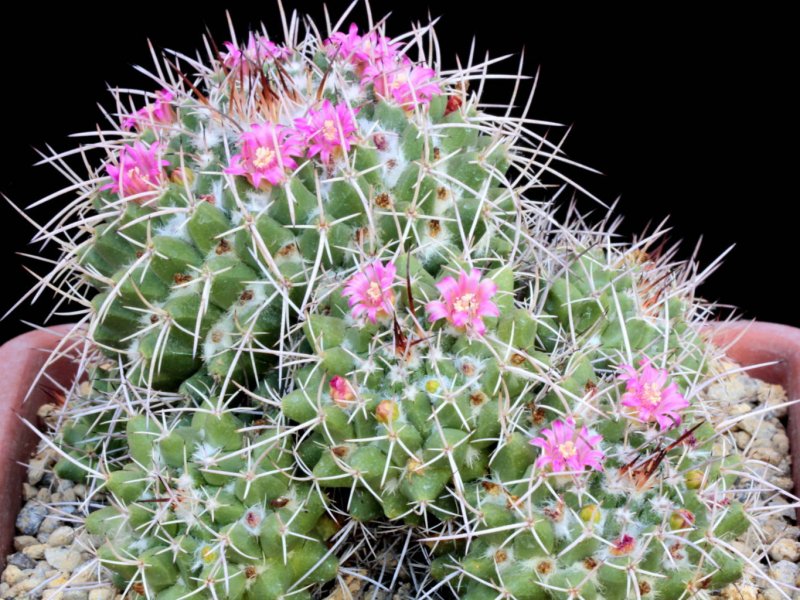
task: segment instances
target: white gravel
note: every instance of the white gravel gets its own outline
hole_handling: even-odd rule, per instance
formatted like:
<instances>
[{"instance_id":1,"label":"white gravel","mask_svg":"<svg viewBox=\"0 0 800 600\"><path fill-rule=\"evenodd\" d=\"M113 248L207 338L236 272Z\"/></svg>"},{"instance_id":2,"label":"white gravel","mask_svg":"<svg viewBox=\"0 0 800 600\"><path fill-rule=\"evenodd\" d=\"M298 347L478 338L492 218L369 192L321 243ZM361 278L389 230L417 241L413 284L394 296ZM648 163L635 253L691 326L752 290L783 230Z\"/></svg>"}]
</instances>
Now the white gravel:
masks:
<instances>
[{"instance_id":1,"label":"white gravel","mask_svg":"<svg viewBox=\"0 0 800 600\"><path fill-rule=\"evenodd\" d=\"M782 387L765 383L740 373L725 376L723 380L709 387L704 394L709 406L720 409L712 412L719 421L742 416L732 429L733 439L748 459L764 463L749 463L751 468L774 489L763 489L758 504L775 509L760 511L750 515L757 525L738 540L738 547L748 554L760 570L778 583L781 591L768 584L752 567L746 569L746 576L742 582L728 586L719 596L728 600L800 600L800 566L800 530L795 523L795 508L787 506L792 502L780 490L791 492L793 487L789 441L784 424L787 413L786 407L758 413L765 406L776 406L788 400ZM737 365L727 362L716 365L717 370L725 372L737 369Z\"/></svg>"},{"instance_id":2,"label":"white gravel","mask_svg":"<svg viewBox=\"0 0 800 600\"><path fill-rule=\"evenodd\" d=\"M7 565L0 578L0 599L60 600L122 600L122 596L111 586L109 574L103 569L98 569L91 550L98 542L81 529L79 520L72 516L78 504L86 497L86 487L56 478L51 471L56 459L54 452L42 445L30 461L27 481L23 485L24 504L16 520L17 535L14 539L14 552L7 556ZM43 419L54 413L53 407L46 405L38 412Z\"/></svg>"}]
</instances>

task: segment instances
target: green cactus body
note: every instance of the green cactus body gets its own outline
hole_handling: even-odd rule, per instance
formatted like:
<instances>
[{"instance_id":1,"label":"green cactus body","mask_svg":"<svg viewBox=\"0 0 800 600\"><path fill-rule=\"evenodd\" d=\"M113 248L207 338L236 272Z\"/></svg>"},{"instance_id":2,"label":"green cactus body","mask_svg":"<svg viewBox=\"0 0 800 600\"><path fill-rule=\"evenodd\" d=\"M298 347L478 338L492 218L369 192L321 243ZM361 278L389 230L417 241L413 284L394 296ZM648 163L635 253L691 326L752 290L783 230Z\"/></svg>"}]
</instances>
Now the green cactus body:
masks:
<instances>
[{"instance_id":1,"label":"green cactus body","mask_svg":"<svg viewBox=\"0 0 800 600\"><path fill-rule=\"evenodd\" d=\"M335 31L324 41L312 27L303 38L295 15L284 46L252 33L243 47L230 44L156 94L145 108L124 118L118 136L101 144L109 156L82 190L79 220L62 228L83 232L60 240L66 254L52 277L70 297L84 291L87 383L71 391L56 437L63 456L55 472L107 493L109 505L87 515L85 529L105 540L97 555L121 585L148 599L322 599L353 576L395 591L401 576L428 598L558 600L676 599L736 582L744 568L729 543L748 528L747 505L730 490L745 470L733 444L721 450L711 414L698 398L715 352L699 332L709 309L696 299L693 267L648 254L657 235L634 246L619 241L607 221L595 227L543 197L558 166L571 163L528 119L493 113L467 85L485 69L474 64L448 77L426 63L427 32L418 29L399 41L384 36L382 21L372 32Z\"/></svg>"}]
</instances>

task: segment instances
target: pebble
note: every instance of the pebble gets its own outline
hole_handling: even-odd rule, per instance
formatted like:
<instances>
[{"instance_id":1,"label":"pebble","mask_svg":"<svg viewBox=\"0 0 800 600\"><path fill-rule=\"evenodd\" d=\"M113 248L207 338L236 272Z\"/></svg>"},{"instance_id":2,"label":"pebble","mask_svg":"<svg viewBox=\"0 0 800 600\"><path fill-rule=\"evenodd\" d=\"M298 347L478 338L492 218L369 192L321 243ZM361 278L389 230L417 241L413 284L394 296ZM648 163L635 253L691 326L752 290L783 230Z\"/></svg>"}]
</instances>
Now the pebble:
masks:
<instances>
[{"instance_id":1,"label":"pebble","mask_svg":"<svg viewBox=\"0 0 800 600\"><path fill-rule=\"evenodd\" d=\"M751 436L747 432L743 431L737 431L734 435L737 445L739 449L743 449L747 446L751 439Z\"/></svg>"},{"instance_id":2,"label":"pebble","mask_svg":"<svg viewBox=\"0 0 800 600\"><path fill-rule=\"evenodd\" d=\"M42 596L41 595L42 600L87 600L88 596L87 592L82 590L67 590L47 589L43 591Z\"/></svg>"},{"instance_id":3,"label":"pebble","mask_svg":"<svg viewBox=\"0 0 800 600\"><path fill-rule=\"evenodd\" d=\"M787 586L786 591L788 591L795 586L798 573L798 565L787 560L782 560L774 564L770 569L768 573L770 577L783 586ZM783 597L777 590L771 589L767 589L763 594L766 600L770 600L779 599Z\"/></svg>"},{"instance_id":4,"label":"pebble","mask_svg":"<svg viewBox=\"0 0 800 600\"><path fill-rule=\"evenodd\" d=\"M790 491L792 490L794 486L793 481L791 477L783 476L775 476L768 479L774 485L778 487L783 490Z\"/></svg>"},{"instance_id":5,"label":"pebble","mask_svg":"<svg viewBox=\"0 0 800 600\"><path fill-rule=\"evenodd\" d=\"M772 545L769 550L769 554L774 560L779 561L787 560L793 563L797 562L800 557L800 549L797 541L787 538L781 538Z\"/></svg>"},{"instance_id":6,"label":"pebble","mask_svg":"<svg viewBox=\"0 0 800 600\"><path fill-rule=\"evenodd\" d=\"M17 552L22 551L23 549L36 544L38 542L35 537L27 535L22 535L14 537L14 547Z\"/></svg>"},{"instance_id":7,"label":"pebble","mask_svg":"<svg viewBox=\"0 0 800 600\"><path fill-rule=\"evenodd\" d=\"M18 567L23 570L36 568L36 561L30 557L20 552L18 552L8 556L7 563Z\"/></svg>"},{"instance_id":8,"label":"pebble","mask_svg":"<svg viewBox=\"0 0 800 600\"><path fill-rule=\"evenodd\" d=\"M46 544L38 543L27 547L23 549L23 553L27 556L34 560L39 560L43 559L45 555L45 551L47 548Z\"/></svg>"},{"instance_id":9,"label":"pebble","mask_svg":"<svg viewBox=\"0 0 800 600\"><path fill-rule=\"evenodd\" d=\"M762 461L774 465L778 465L784 457L773 448L761 446L754 448L750 455L751 459Z\"/></svg>"},{"instance_id":10,"label":"pebble","mask_svg":"<svg viewBox=\"0 0 800 600\"><path fill-rule=\"evenodd\" d=\"M795 509L786 498L781 496L773 498L770 502L771 507L783 506L787 507L784 510L774 513L783 517L786 519L794 519L796 514Z\"/></svg>"},{"instance_id":11,"label":"pebble","mask_svg":"<svg viewBox=\"0 0 800 600\"><path fill-rule=\"evenodd\" d=\"M43 582L43 578L34 574L21 581L10 589L7 598L26 598L27 593L40 586Z\"/></svg>"},{"instance_id":12,"label":"pebble","mask_svg":"<svg viewBox=\"0 0 800 600\"><path fill-rule=\"evenodd\" d=\"M60 524L60 520L54 516L47 516L42 522L39 528L39 534L45 533L49 534L58 528Z\"/></svg>"},{"instance_id":13,"label":"pebble","mask_svg":"<svg viewBox=\"0 0 800 600\"><path fill-rule=\"evenodd\" d=\"M750 469L775 487L788 491L793 489L789 443L783 423L777 419L786 415L785 408L749 415L764 405L774 406L787 400L783 388L757 381L744 374L734 374L710 386L704 394L712 413L719 412L721 419L742 418L732 426L731 435L737 446L747 452L747 459L761 463L750 462ZM760 533L754 529L732 543L739 551L760 563L761 571L783 583L785 596L745 566L745 580L728 586L719 593L711 596L734 600L800 600L800 593L795 588L800 569L796 563L800 560L800 529L795 524L795 514L784 496L767 489L762 494L762 504L776 509L754 513L752 519L757 523ZM728 370L736 365L722 366Z\"/></svg>"},{"instance_id":14,"label":"pebble","mask_svg":"<svg viewBox=\"0 0 800 600\"><path fill-rule=\"evenodd\" d=\"M26 535L36 535L40 526L49 513L47 507L35 501L29 501L22 508L16 520L16 526L19 531Z\"/></svg>"},{"instance_id":15,"label":"pebble","mask_svg":"<svg viewBox=\"0 0 800 600\"><path fill-rule=\"evenodd\" d=\"M778 432L770 441L771 446L778 452L787 457L789 453L789 440L787 435L782 432Z\"/></svg>"},{"instance_id":16,"label":"pebble","mask_svg":"<svg viewBox=\"0 0 800 600\"><path fill-rule=\"evenodd\" d=\"M48 563L55 568L63 572L71 573L81 562L81 553L76 550L61 547L63 548L47 548L45 551L45 557Z\"/></svg>"},{"instance_id":17,"label":"pebble","mask_svg":"<svg viewBox=\"0 0 800 600\"><path fill-rule=\"evenodd\" d=\"M743 402L732 405L727 412L729 416L740 416L750 412L752 412L752 407L748 404ZM741 428L741 420L739 424Z\"/></svg>"},{"instance_id":18,"label":"pebble","mask_svg":"<svg viewBox=\"0 0 800 600\"><path fill-rule=\"evenodd\" d=\"M23 485L23 495L25 500L27 501L35 498L38 492L37 488L25 482Z\"/></svg>"},{"instance_id":19,"label":"pebble","mask_svg":"<svg viewBox=\"0 0 800 600\"><path fill-rule=\"evenodd\" d=\"M760 524L765 544L772 544L778 539L785 536L784 529L784 523L783 519L772 517Z\"/></svg>"},{"instance_id":20,"label":"pebble","mask_svg":"<svg viewBox=\"0 0 800 600\"><path fill-rule=\"evenodd\" d=\"M13 564L8 566L7 566L2 576L2 580L12 586L22 580L25 576L20 568Z\"/></svg>"},{"instance_id":21,"label":"pebble","mask_svg":"<svg viewBox=\"0 0 800 600\"><path fill-rule=\"evenodd\" d=\"M37 411L37 416L44 420L48 420L52 419L57 416L59 408L57 404L47 403L42 405Z\"/></svg>"},{"instance_id":22,"label":"pebble","mask_svg":"<svg viewBox=\"0 0 800 600\"><path fill-rule=\"evenodd\" d=\"M62 493L75 487L75 483L68 480L60 480L60 478L57 482L57 491Z\"/></svg>"},{"instance_id":23,"label":"pebble","mask_svg":"<svg viewBox=\"0 0 800 600\"><path fill-rule=\"evenodd\" d=\"M721 595L725 600L758 600L758 591L756 587L746 584L731 584L722 590Z\"/></svg>"},{"instance_id":24,"label":"pebble","mask_svg":"<svg viewBox=\"0 0 800 600\"><path fill-rule=\"evenodd\" d=\"M73 528L68 526L60 526L51 533L47 543L51 547L66 546L71 545L76 535Z\"/></svg>"},{"instance_id":25,"label":"pebble","mask_svg":"<svg viewBox=\"0 0 800 600\"><path fill-rule=\"evenodd\" d=\"M758 402L767 406L774 406L787 402L787 396L783 386L773 384L765 384L759 387L757 395ZM776 409L771 413L776 417L783 417L787 415L788 407L784 406Z\"/></svg>"},{"instance_id":26,"label":"pebble","mask_svg":"<svg viewBox=\"0 0 800 600\"><path fill-rule=\"evenodd\" d=\"M739 422L739 427L754 437L769 440L777 434L777 428L773 423L765 419L765 413L758 414L760 415L745 418Z\"/></svg>"},{"instance_id":27,"label":"pebble","mask_svg":"<svg viewBox=\"0 0 800 600\"><path fill-rule=\"evenodd\" d=\"M115 590L109 587L103 587L91 590L88 595L88 600L113 600L115 596Z\"/></svg>"},{"instance_id":28,"label":"pebble","mask_svg":"<svg viewBox=\"0 0 800 600\"><path fill-rule=\"evenodd\" d=\"M42 459L31 460L28 467L27 481L30 485L34 486L42 480L46 470L46 461Z\"/></svg>"}]
</instances>

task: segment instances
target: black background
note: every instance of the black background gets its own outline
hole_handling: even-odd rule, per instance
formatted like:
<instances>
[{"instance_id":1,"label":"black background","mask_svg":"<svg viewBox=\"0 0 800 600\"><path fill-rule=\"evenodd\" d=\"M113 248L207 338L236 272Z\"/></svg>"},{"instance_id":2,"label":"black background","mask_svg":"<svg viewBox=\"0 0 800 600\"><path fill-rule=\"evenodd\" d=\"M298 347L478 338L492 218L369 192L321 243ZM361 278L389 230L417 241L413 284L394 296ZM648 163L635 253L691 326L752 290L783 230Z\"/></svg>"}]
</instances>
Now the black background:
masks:
<instances>
[{"instance_id":1,"label":"black background","mask_svg":"<svg viewBox=\"0 0 800 600\"><path fill-rule=\"evenodd\" d=\"M478 3L430 1L401 4L375 0L372 12L378 17L390 10L389 34L403 33L411 20L426 20L428 13L444 17L437 28L445 60L453 67L455 54L465 58L474 34L479 55L525 52L527 75L542 70L532 116L574 126L565 147L570 157L602 171L603 175L579 174L580 183L608 202L621 196L618 212L626 217L622 231L631 235L671 214L672 240L683 240L683 256L687 256L702 235L701 261L706 264L733 243L737 247L701 290L704 297L737 306L743 316L800 325L793 291L797 270L796 114L797 100L789 88L797 82L798 64L790 50L789 15L751 8L706 14L648 5L649 15L620 8L527 4L531 16L521 17L513 0ZM38 3L16 4L14 18L0 18L0 56L2 60L0 103L0 191L22 206L63 186L61 176L48 167L31 167L36 158L33 147L71 148L70 132L91 130L101 117L97 102L111 106L106 86L152 87L131 65L150 63L146 41L190 53L201 46L201 37L207 25L218 42L228 39L224 10L230 8L240 36L250 26L265 22L273 38L282 35L277 4L267 2L199 8L199 3L107 3L96 14L73 3L43 9ZM34 231L6 205L0 208L3 272L1 311L8 309L34 280L22 270L16 251L38 252L26 243ZM30 307L25 305L0 324L0 340L25 329L20 319L41 322L48 309L49 297ZM287 2L288 7L311 13L321 23L320 2ZM492 84L487 98L502 99L506 88ZM346 3L327 2L336 16ZM353 16L364 24L363 6ZM33 214L43 221L48 209ZM517 62L509 62L504 69L514 71ZM593 208L587 199L580 206Z\"/></svg>"}]
</instances>

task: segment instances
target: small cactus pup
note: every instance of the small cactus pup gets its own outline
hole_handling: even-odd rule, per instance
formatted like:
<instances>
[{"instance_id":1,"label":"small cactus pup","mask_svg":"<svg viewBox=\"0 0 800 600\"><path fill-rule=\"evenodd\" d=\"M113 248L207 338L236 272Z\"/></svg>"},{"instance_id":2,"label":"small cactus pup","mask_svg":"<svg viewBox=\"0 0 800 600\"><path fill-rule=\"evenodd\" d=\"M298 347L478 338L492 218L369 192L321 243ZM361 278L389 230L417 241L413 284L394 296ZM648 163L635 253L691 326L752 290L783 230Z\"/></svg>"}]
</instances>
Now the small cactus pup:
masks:
<instances>
[{"instance_id":1,"label":"small cactus pup","mask_svg":"<svg viewBox=\"0 0 800 600\"><path fill-rule=\"evenodd\" d=\"M694 264L676 262L657 231L634 244L623 243L607 220L593 225L555 200L573 181L557 167L574 165L526 113L514 117L523 78L517 74L506 111L481 103L491 59L450 71L441 68L432 24L389 38L384 23L321 28L293 13L285 19L282 42L258 31L220 45L207 38L204 57L169 52L155 62L153 89L133 96L115 92L116 110L92 147L108 154L82 181L66 162L71 152L47 158L73 180L61 194L78 194L36 237L63 247L63 257L40 283L82 303L85 315L76 332L88 381L70 392L56 436L59 475L87 483L86 530L101 541L96 557L131 598L236 600L322 598L345 591L353 580L395 593L404 584L414 597L531 600L707 597L743 575L766 576L735 542L749 526L762 483L702 394L720 354L701 335L712 308L695 297L700 277ZM108 502L98 510L91 498L102 493Z\"/></svg>"}]
</instances>

